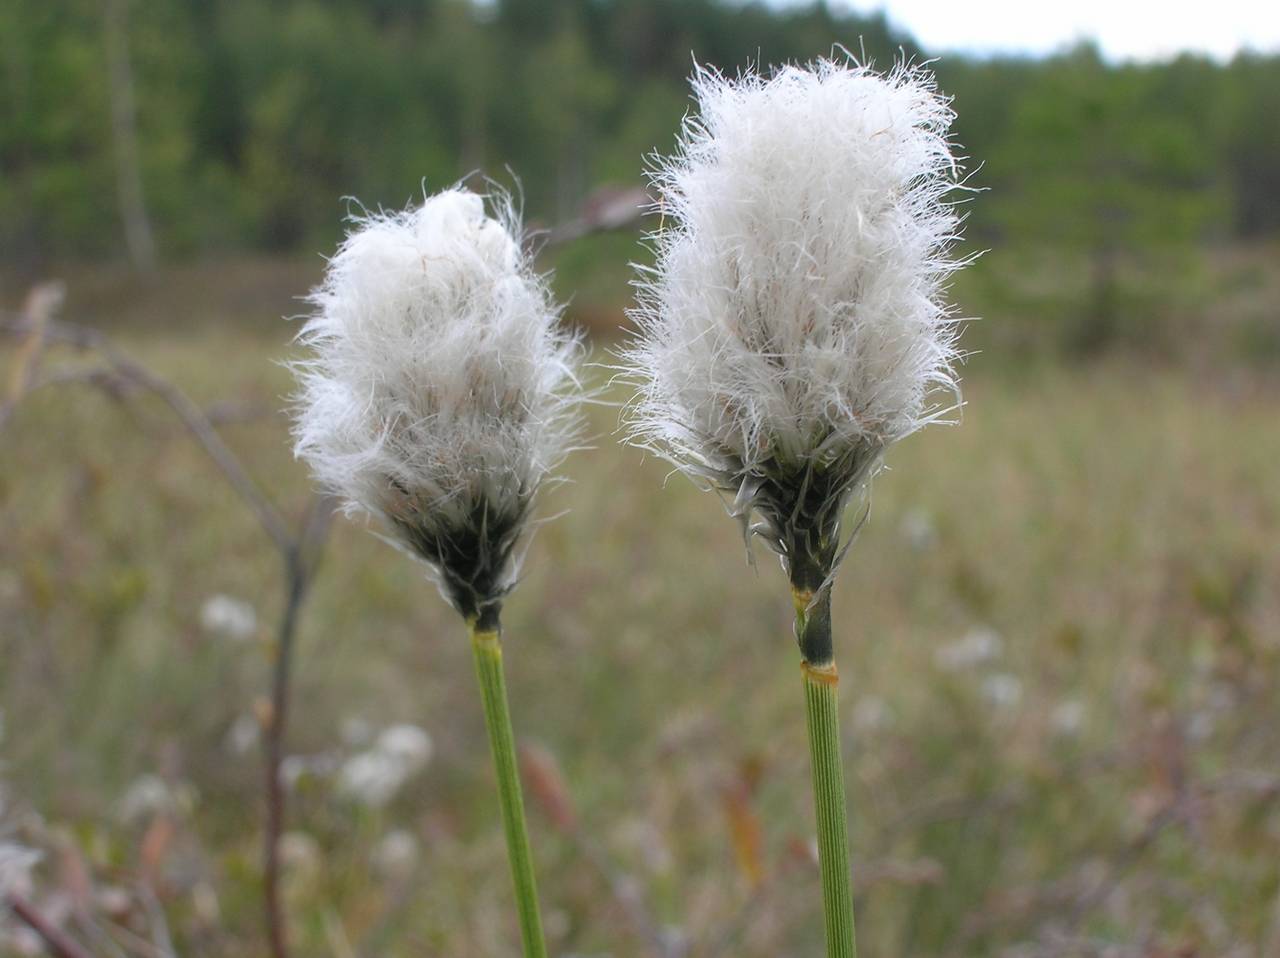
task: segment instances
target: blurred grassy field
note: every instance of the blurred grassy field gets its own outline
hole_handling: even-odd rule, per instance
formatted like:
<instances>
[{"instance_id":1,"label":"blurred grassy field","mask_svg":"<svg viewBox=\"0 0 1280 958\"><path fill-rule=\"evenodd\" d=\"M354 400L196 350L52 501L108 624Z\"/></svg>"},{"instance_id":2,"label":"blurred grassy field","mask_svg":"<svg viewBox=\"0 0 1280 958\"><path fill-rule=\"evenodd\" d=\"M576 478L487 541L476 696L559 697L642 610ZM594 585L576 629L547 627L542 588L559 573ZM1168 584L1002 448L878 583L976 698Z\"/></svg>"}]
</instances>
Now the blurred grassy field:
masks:
<instances>
[{"instance_id":1,"label":"blurred grassy field","mask_svg":"<svg viewBox=\"0 0 1280 958\"><path fill-rule=\"evenodd\" d=\"M965 369L965 422L907 439L877 482L872 514L834 593L862 950L869 955L1280 955L1280 428L1280 388L1273 369L1111 360L1081 366L1032 357L1016 364L980 354ZM592 409L595 448L572 457L541 513L570 512L539 530L506 617L509 682L519 736L535 748L532 823L552 952L562 955L652 956L641 926L649 921L693 955L816 955L821 934L799 673L784 579L767 553L749 569L738 530L714 499L615 442L616 409ZM108 914L106 892L144 877L157 890L182 955L237 956L262 954L258 893L260 757L248 734L266 687L282 585L279 562L251 517L159 403L72 386L33 393L0 435L0 675L4 768L11 808L38 812L46 857L36 876L46 895L74 886L109 920L129 927L139 916ZM416 568L352 521L338 520L302 623L289 751L307 760L293 785L286 890L298 955L500 955L516 953L516 931L478 698L463 630ZM289 389L287 325L190 318L191 295L156 309L175 318L118 327L119 343L210 408L249 416L222 431L274 498L298 514L309 492L278 411ZM383 809L342 797L333 772L376 729L408 721L429 730L435 755ZM241 640L202 623L202 608L216 594L250 603L257 622ZM163 781L164 801L137 798L144 775ZM79 286L68 310L102 305Z\"/></svg>"}]
</instances>

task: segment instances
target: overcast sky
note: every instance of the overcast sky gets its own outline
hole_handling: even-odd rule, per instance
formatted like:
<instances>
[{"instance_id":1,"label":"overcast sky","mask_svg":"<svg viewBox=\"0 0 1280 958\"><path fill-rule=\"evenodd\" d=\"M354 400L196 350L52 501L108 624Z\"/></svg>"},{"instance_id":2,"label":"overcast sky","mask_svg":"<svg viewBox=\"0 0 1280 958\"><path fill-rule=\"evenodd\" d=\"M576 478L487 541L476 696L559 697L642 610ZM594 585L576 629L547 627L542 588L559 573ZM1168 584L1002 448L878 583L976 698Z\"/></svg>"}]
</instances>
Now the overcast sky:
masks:
<instances>
[{"instance_id":1,"label":"overcast sky","mask_svg":"<svg viewBox=\"0 0 1280 958\"><path fill-rule=\"evenodd\" d=\"M1178 0L1061 0L1045 2L1011 0L831 0L833 8L865 13L886 9L890 21L908 30L931 54L955 50L978 53L1047 53L1086 37L1096 39L1108 59L1160 59L1188 49L1226 59L1242 48L1271 52L1280 51L1280 0L1217 0L1207 3ZM780 6L804 0L772 0Z\"/></svg>"}]
</instances>

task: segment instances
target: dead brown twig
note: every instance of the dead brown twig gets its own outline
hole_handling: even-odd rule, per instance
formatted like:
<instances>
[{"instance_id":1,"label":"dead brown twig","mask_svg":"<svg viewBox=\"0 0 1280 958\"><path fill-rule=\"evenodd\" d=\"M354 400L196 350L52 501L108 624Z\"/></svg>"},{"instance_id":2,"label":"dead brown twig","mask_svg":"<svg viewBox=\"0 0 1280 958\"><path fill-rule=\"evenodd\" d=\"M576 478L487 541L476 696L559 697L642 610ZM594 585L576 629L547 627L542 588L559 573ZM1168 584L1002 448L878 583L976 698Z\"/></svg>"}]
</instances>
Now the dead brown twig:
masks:
<instances>
[{"instance_id":1,"label":"dead brown twig","mask_svg":"<svg viewBox=\"0 0 1280 958\"><path fill-rule=\"evenodd\" d=\"M54 282L36 286L29 293L23 306L21 314L26 330L19 340L6 393L0 404L0 428L4 425L19 401L29 390L46 342L45 328L60 307L65 296L65 289L61 283Z\"/></svg>"},{"instance_id":2,"label":"dead brown twig","mask_svg":"<svg viewBox=\"0 0 1280 958\"><path fill-rule=\"evenodd\" d=\"M15 317L0 317L0 331L18 337L21 343L9 391L0 409L1 426L20 400L35 388L62 382L86 382L118 395L122 384L152 394L165 403L206 452L220 473L248 508L282 557L285 575L285 601L278 630L271 686L272 709L264 730L265 774L265 817L263 860L264 911L272 958L288 958L288 948L279 890L279 840L284 828L285 798L280 779L288 712L290 677L298 620L324 545L334 507L333 499L322 496L312 500L297 531L259 487L230 447L225 443L208 415L182 390L117 348L106 335L96 329L52 318L62 298L61 285L48 284L33 290L22 313ZM58 371L41 378L36 370L48 344L59 344L94 355L101 364L86 370ZM72 958L79 958L83 951L65 953Z\"/></svg>"},{"instance_id":3,"label":"dead brown twig","mask_svg":"<svg viewBox=\"0 0 1280 958\"><path fill-rule=\"evenodd\" d=\"M8 897L8 905L13 914L39 936L54 958L92 958L89 952L48 920L29 902L20 896L11 893Z\"/></svg>"},{"instance_id":4,"label":"dead brown twig","mask_svg":"<svg viewBox=\"0 0 1280 958\"><path fill-rule=\"evenodd\" d=\"M15 319L4 321L0 329L20 337L41 336L43 343L57 343L96 354L115 376L153 394L165 402L212 459L233 489L252 511L261 526L282 553L292 545L294 538L281 514L263 493L196 403L177 387L134 360L116 347L105 334L93 328L24 312ZM29 368L23 382L29 382L33 373ZM12 394L8 400L14 404L21 396Z\"/></svg>"},{"instance_id":5,"label":"dead brown twig","mask_svg":"<svg viewBox=\"0 0 1280 958\"><path fill-rule=\"evenodd\" d=\"M289 706L290 681L298 618L334 511L334 501L327 496L313 501L303 521L299 537L284 553L286 569L286 601L277 636L276 655L273 671L271 709L265 727L265 750L266 834L263 851L264 891L268 933L273 958L288 958L287 939L279 893L279 843L284 824L286 800L280 770L284 755L284 742Z\"/></svg>"}]
</instances>

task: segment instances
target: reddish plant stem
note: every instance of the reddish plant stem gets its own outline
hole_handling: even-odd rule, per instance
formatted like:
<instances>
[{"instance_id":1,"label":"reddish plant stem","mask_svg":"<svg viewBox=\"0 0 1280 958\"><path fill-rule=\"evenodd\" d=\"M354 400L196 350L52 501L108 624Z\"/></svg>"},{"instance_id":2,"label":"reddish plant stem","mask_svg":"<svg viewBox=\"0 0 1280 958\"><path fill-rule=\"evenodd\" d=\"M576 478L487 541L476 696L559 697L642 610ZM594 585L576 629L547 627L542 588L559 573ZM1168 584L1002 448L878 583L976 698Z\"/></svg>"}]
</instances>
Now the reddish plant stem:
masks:
<instances>
[{"instance_id":1,"label":"reddish plant stem","mask_svg":"<svg viewBox=\"0 0 1280 958\"><path fill-rule=\"evenodd\" d=\"M32 904L20 896L11 894L7 901L13 914L36 933L54 958L92 958L88 951L45 918Z\"/></svg>"}]
</instances>

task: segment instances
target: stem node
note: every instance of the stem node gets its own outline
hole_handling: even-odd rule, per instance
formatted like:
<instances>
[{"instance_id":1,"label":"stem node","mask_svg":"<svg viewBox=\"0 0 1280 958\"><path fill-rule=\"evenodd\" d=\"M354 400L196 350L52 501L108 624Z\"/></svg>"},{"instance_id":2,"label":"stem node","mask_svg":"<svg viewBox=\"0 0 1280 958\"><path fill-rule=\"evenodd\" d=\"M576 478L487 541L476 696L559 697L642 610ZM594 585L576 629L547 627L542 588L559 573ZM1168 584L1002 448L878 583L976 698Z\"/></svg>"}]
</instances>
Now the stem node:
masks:
<instances>
[{"instance_id":1,"label":"stem node","mask_svg":"<svg viewBox=\"0 0 1280 958\"><path fill-rule=\"evenodd\" d=\"M806 709L806 720L811 759L825 930L828 958L856 958L856 948L848 838L847 810L840 736L838 697L839 677L832 651L829 585L818 594L793 586L793 598L797 610L796 631L802 654L802 672Z\"/></svg>"}]
</instances>

